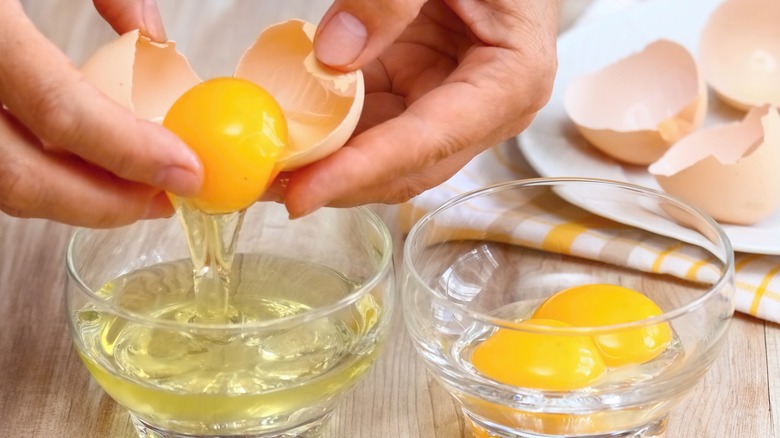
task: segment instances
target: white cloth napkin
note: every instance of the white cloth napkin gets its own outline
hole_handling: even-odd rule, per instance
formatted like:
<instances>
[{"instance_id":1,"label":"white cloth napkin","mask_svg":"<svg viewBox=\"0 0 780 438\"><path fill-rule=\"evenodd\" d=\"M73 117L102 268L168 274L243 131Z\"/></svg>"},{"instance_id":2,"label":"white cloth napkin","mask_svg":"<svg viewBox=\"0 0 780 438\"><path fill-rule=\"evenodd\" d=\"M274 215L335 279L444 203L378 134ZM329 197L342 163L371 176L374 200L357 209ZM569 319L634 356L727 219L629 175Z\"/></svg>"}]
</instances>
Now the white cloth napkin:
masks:
<instances>
[{"instance_id":1,"label":"white cloth napkin","mask_svg":"<svg viewBox=\"0 0 780 438\"><path fill-rule=\"evenodd\" d=\"M695 281L709 283L720 274L707 258L706 254L681 251L666 239L660 238L653 241L631 241L611 232L609 226L603 226L606 220L560 200L561 208L556 208L554 214L535 221L511 221L501 239L511 243L560 252L595 260L604 260L605 248L619 241L624 264L648 272L665 273ZM528 165L514 141L509 141L480 154L449 180L402 205L398 223L407 231L425 214L456 195L492 184L538 176ZM737 253L735 266L736 276L736 310L773 322L780 322L780 256ZM477 229L497 216L498 212L505 214L506 208L497 206L492 212L488 204L478 211L464 212L462 227Z\"/></svg>"},{"instance_id":2,"label":"white cloth napkin","mask_svg":"<svg viewBox=\"0 0 780 438\"><path fill-rule=\"evenodd\" d=\"M509 141L484 152L473 160L448 181L404 204L401 210L400 224L408 229L425 213L434 209L447 200L459 194L495 183L539 176L528 164L514 141ZM771 321L780 323L780 256L741 253L737 253L735 266L736 276L736 307L738 311ZM525 228L512 231L510 239L513 243L550 250L550 242L570 254L593 259L603 259L601 249L608 244L611 236L587 227L591 220L580 213L563 209L557 218L548 218L550 223L530 229ZM662 272L693 280L709 281L713 273L706 269L707 261L690 254L680 254L660 241L650 245L637 243L635 248L622 250L633 255L624 261L635 268L651 272ZM618 12L637 4L653 0L594 0L587 8L576 25L596 21L601 17ZM477 226L479 219L470 218L472 225ZM562 237L566 243L561 246Z\"/></svg>"}]
</instances>

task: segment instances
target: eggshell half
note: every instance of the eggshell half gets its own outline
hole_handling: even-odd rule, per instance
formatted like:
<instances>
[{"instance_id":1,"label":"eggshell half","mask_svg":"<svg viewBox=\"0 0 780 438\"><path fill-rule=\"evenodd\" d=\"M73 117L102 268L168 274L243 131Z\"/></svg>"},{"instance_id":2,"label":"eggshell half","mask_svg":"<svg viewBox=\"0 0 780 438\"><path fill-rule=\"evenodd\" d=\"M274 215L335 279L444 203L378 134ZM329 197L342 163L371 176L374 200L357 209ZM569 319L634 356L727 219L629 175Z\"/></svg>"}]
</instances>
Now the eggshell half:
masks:
<instances>
[{"instance_id":1,"label":"eggshell half","mask_svg":"<svg viewBox=\"0 0 780 438\"><path fill-rule=\"evenodd\" d=\"M172 104L187 90L201 81L192 69L185 57L177 52L173 42L155 43L135 30L125 34L96 51L84 64L81 69L86 79L113 100L134 111L138 117L160 122Z\"/></svg>"},{"instance_id":2,"label":"eggshell half","mask_svg":"<svg viewBox=\"0 0 780 438\"><path fill-rule=\"evenodd\" d=\"M284 170L291 170L327 156L345 144L357 125L364 101L364 80L360 71L346 73L334 71L319 63L313 55L313 40L316 26L300 20L291 20L270 27L263 31L252 46L244 53L235 72L235 76L253 81L271 92L283 109L288 123L289 143L285 153L280 159L280 164Z\"/></svg>"},{"instance_id":3,"label":"eggshell half","mask_svg":"<svg viewBox=\"0 0 780 438\"><path fill-rule=\"evenodd\" d=\"M570 83L565 95L564 103L567 113L582 135L594 146L606 154L626 163L644 165L654 162L675 142L700 126L704 119L707 107L706 85L699 72L694 59L685 47L668 40L656 40L641 51L630 55L594 73L577 77Z\"/></svg>"},{"instance_id":4,"label":"eggshell half","mask_svg":"<svg viewBox=\"0 0 780 438\"><path fill-rule=\"evenodd\" d=\"M719 96L727 103L737 108L744 110L765 104L780 105L780 0L727 0L715 9L708 18L700 37L699 54L702 73L705 79Z\"/></svg>"},{"instance_id":5,"label":"eggshell half","mask_svg":"<svg viewBox=\"0 0 780 438\"><path fill-rule=\"evenodd\" d=\"M766 218L780 206L780 116L775 108L765 106L752 109L742 121L701 130L691 134L676 144L660 159L649 167L649 171L666 192L687 200L705 211L718 221L746 225L754 224Z\"/></svg>"}]
</instances>

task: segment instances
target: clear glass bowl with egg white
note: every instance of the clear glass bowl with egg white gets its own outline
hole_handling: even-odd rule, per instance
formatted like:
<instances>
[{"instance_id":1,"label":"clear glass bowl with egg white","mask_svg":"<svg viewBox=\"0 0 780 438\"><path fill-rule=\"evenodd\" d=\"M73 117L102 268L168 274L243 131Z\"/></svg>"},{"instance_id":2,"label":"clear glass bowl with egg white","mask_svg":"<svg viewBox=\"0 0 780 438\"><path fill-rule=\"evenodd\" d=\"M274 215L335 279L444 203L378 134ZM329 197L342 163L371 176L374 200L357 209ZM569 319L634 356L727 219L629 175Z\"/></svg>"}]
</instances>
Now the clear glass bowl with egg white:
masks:
<instances>
[{"instance_id":1,"label":"clear glass bowl with egg white","mask_svg":"<svg viewBox=\"0 0 780 438\"><path fill-rule=\"evenodd\" d=\"M320 65L312 54L315 24L295 18L277 22L260 31L259 22L247 17L251 25L235 27L253 34L246 50L230 70L201 78L173 41L153 42L137 30L123 34L97 50L81 67L85 79L139 118L161 123L191 148L203 166L203 184L198 193L184 198L167 194L176 211L174 218L144 221L110 230L79 229L69 243L66 259L68 273L67 318L75 347L94 380L117 403L128 411L139 437L309 437L321 433L340 398L365 374L386 338L393 309L394 282L391 240L386 226L368 208L324 209L292 221L282 204L259 201L281 173L294 170L333 153L351 137L361 112L364 94L362 72L335 72ZM191 11L197 16L219 5L206 3ZM239 14L239 10L227 6L221 13Z\"/></svg>"},{"instance_id":2,"label":"clear glass bowl with egg white","mask_svg":"<svg viewBox=\"0 0 780 438\"><path fill-rule=\"evenodd\" d=\"M67 317L74 346L94 379L110 397L129 412L140 437L281 437L310 436L325 429L328 417L348 390L365 375L388 335L394 307L394 283L391 242L385 225L367 209L325 209L291 222L282 204L260 203L247 209L228 274L194 276L190 249L177 218L143 221L129 226L105 230L80 229L67 247Z\"/></svg>"}]
</instances>

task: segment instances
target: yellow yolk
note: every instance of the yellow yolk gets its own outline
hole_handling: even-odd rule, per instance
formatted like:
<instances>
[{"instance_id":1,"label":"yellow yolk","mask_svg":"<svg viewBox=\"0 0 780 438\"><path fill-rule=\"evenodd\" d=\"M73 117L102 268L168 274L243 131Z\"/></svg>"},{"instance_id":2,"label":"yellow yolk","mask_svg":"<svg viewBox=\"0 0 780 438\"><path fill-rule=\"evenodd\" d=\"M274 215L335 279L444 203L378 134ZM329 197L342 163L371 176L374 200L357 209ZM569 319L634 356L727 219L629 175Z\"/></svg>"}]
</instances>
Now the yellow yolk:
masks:
<instances>
[{"instance_id":1,"label":"yellow yolk","mask_svg":"<svg viewBox=\"0 0 780 438\"><path fill-rule=\"evenodd\" d=\"M467 418L467 421L469 425L474 438L494 438L497 436L491 434L491 433Z\"/></svg>"},{"instance_id":2,"label":"yellow yolk","mask_svg":"<svg viewBox=\"0 0 780 438\"><path fill-rule=\"evenodd\" d=\"M633 322L659 315L663 312L653 301L639 292L621 286L605 284L594 284L574 287L559 292L547 299L534 313L533 318L542 318L560 321L579 327L593 327ZM594 336L594 340L607 366L616 367L623 365L644 363L656 357L667 348L672 338L671 328L666 322L608 334Z\"/></svg>"},{"instance_id":3,"label":"yellow yolk","mask_svg":"<svg viewBox=\"0 0 780 438\"><path fill-rule=\"evenodd\" d=\"M521 321L515 325L518 330L503 328L498 330L475 348L470 359L474 367L487 377L509 385L531 388L554 390L567 390L585 387L591 384L605 371L605 365L591 337L557 333L552 331L544 332L544 327L571 327L570 325L559 321L540 319Z\"/></svg>"},{"instance_id":4,"label":"yellow yolk","mask_svg":"<svg viewBox=\"0 0 780 438\"><path fill-rule=\"evenodd\" d=\"M245 209L259 198L279 171L275 163L287 142L287 123L281 108L272 96L261 87L247 80L226 77L208 80L195 86L182 95L172 106L164 118L163 125L179 136L199 156L204 168L204 180L200 192L190 200L196 208L209 213L227 213Z\"/></svg>"}]
</instances>

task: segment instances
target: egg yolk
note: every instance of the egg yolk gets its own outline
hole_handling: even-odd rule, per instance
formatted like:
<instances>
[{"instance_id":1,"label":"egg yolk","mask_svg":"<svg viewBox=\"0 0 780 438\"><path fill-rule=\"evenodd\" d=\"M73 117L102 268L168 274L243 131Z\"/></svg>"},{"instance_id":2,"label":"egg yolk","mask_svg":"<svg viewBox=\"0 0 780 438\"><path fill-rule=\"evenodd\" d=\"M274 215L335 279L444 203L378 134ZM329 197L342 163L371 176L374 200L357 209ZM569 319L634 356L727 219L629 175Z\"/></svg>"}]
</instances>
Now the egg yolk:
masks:
<instances>
[{"instance_id":1,"label":"egg yolk","mask_svg":"<svg viewBox=\"0 0 780 438\"><path fill-rule=\"evenodd\" d=\"M653 301L641 293L621 286L606 284L592 284L569 288L552 295L533 313L533 318L541 318L557 320L577 327L594 327L633 322L659 315L663 312ZM638 364L646 362L656 357L668 347L672 338L671 328L666 322L620 331L613 333L594 336L595 342L607 366L614 367L630 364Z\"/></svg>"},{"instance_id":2,"label":"egg yolk","mask_svg":"<svg viewBox=\"0 0 780 438\"><path fill-rule=\"evenodd\" d=\"M204 168L204 179L200 192L189 200L197 208L208 213L228 213L245 209L259 198L279 172L276 163L287 142L287 124L282 109L272 96L261 87L244 79L223 77L208 80L195 86L183 94L172 106L164 118L163 125L179 136L199 156Z\"/></svg>"},{"instance_id":3,"label":"egg yolk","mask_svg":"<svg viewBox=\"0 0 780 438\"><path fill-rule=\"evenodd\" d=\"M571 327L571 325L559 321L544 319L533 319L516 323L517 330L506 328L499 329L474 349L471 358L472 365L487 377L509 385L531 388L554 390L569 390L588 386L598 378L605 370L605 365L591 337L565 334L551 331L545 332L544 327Z\"/></svg>"}]
</instances>

